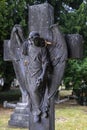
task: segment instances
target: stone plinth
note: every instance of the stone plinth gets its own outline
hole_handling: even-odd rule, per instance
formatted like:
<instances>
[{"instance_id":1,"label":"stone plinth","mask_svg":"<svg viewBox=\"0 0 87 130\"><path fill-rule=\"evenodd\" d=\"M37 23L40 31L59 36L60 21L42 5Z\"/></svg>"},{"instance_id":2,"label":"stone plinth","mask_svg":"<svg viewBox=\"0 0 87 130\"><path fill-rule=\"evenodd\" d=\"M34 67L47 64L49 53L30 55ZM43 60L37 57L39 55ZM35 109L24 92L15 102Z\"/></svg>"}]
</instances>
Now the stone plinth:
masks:
<instances>
[{"instance_id":1,"label":"stone plinth","mask_svg":"<svg viewBox=\"0 0 87 130\"><path fill-rule=\"evenodd\" d=\"M28 104L22 103L17 103L17 105L13 113L10 118L9 122L7 123L11 126L20 127L24 128L28 128L29 126L29 113L28 115L29 111L28 109L30 108L26 105Z\"/></svg>"}]
</instances>

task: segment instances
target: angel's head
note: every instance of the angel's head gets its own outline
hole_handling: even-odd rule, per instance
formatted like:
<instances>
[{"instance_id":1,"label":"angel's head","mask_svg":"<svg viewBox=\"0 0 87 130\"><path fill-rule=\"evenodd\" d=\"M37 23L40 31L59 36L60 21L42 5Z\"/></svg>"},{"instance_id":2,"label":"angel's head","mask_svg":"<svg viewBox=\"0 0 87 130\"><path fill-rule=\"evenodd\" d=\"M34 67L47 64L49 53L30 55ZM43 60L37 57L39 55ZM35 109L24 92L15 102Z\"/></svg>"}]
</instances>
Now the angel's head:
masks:
<instances>
[{"instance_id":1,"label":"angel's head","mask_svg":"<svg viewBox=\"0 0 87 130\"><path fill-rule=\"evenodd\" d=\"M28 38L33 40L34 39L41 36L40 35L37 31L34 31L30 32L30 33Z\"/></svg>"},{"instance_id":2,"label":"angel's head","mask_svg":"<svg viewBox=\"0 0 87 130\"><path fill-rule=\"evenodd\" d=\"M41 47L45 46L45 40L39 36L41 35L36 31L31 31L33 32L30 32L29 36L29 40L32 41L30 42L36 46Z\"/></svg>"}]
</instances>

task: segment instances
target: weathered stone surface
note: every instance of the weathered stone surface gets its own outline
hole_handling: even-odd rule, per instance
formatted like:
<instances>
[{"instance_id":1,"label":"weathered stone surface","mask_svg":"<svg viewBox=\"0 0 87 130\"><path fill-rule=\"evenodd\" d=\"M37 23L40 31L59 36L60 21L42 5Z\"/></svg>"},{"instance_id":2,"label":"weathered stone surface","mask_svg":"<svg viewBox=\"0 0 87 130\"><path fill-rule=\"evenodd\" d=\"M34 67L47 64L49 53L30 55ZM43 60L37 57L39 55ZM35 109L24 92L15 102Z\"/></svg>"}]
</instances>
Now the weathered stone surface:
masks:
<instances>
[{"instance_id":1,"label":"weathered stone surface","mask_svg":"<svg viewBox=\"0 0 87 130\"><path fill-rule=\"evenodd\" d=\"M49 4L48 3L44 3L44 4L35 5L31 6L29 6L29 18L28 22L29 28L29 32L34 31L38 31L40 33L41 37L46 38L48 38L52 40L52 34L50 30L50 26L54 23L54 11L53 7Z\"/></svg>"},{"instance_id":2,"label":"weathered stone surface","mask_svg":"<svg viewBox=\"0 0 87 130\"><path fill-rule=\"evenodd\" d=\"M76 59L81 58L83 57L83 39L82 35L78 34L67 34L65 38L67 43L68 57L71 58L76 58L74 59L78 58Z\"/></svg>"}]
</instances>

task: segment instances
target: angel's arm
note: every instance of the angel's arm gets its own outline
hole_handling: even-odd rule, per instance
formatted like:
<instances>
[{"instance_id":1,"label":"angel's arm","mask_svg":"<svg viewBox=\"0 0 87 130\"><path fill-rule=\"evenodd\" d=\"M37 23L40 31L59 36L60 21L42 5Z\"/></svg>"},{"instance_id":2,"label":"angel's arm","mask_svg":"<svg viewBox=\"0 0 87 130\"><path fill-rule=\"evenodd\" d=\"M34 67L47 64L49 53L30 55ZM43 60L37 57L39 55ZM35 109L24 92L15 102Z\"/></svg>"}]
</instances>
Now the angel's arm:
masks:
<instances>
[{"instance_id":1,"label":"angel's arm","mask_svg":"<svg viewBox=\"0 0 87 130\"><path fill-rule=\"evenodd\" d=\"M12 30L11 35L11 39L15 38L14 37L14 34L16 39L16 40L19 46L21 46L21 45L24 41L23 33L20 25L15 25Z\"/></svg>"},{"instance_id":2,"label":"angel's arm","mask_svg":"<svg viewBox=\"0 0 87 130\"><path fill-rule=\"evenodd\" d=\"M37 79L43 81L44 77L45 77L48 66L49 63L47 55L47 51L46 48L43 48L42 51L42 72L39 78Z\"/></svg>"},{"instance_id":3,"label":"angel's arm","mask_svg":"<svg viewBox=\"0 0 87 130\"><path fill-rule=\"evenodd\" d=\"M48 65L49 61L48 63L47 51L45 47L42 51L42 74L40 74L44 77L45 76Z\"/></svg>"},{"instance_id":4,"label":"angel's arm","mask_svg":"<svg viewBox=\"0 0 87 130\"><path fill-rule=\"evenodd\" d=\"M9 44L9 48L11 55L12 59L15 61L20 61L18 60L23 59L22 53L21 50L22 52L21 48L22 50L22 45L24 37L23 36L21 27L17 25L15 25L12 30L11 33Z\"/></svg>"},{"instance_id":5,"label":"angel's arm","mask_svg":"<svg viewBox=\"0 0 87 130\"><path fill-rule=\"evenodd\" d=\"M46 74L46 73L48 66L48 62L49 64L47 57L47 53L46 49L43 48L42 53L42 72L40 76L38 78L36 84L36 85L38 88L43 81Z\"/></svg>"},{"instance_id":6,"label":"angel's arm","mask_svg":"<svg viewBox=\"0 0 87 130\"><path fill-rule=\"evenodd\" d=\"M22 50L23 55L28 55L28 41L27 40L23 43Z\"/></svg>"}]
</instances>

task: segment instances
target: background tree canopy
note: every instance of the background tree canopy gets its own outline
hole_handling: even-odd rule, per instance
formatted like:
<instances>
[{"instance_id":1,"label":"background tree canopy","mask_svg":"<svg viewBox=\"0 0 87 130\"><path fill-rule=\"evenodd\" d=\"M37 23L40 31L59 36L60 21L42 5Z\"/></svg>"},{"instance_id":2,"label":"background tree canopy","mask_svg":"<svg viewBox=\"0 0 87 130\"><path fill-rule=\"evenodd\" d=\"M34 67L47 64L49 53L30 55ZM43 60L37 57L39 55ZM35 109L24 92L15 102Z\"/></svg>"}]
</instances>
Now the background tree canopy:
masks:
<instances>
[{"instance_id":1,"label":"background tree canopy","mask_svg":"<svg viewBox=\"0 0 87 130\"><path fill-rule=\"evenodd\" d=\"M51 4L54 6L55 14L55 22L59 24L61 31L66 34L77 33L83 35L84 41L84 58L81 60L68 60L67 65L65 72L64 81L67 87L69 86L69 82L73 82L73 86L75 87L79 87L81 83L81 82L83 79L86 83L87 81L87 57L86 59L87 51L87 11L87 2L84 0L67 0L69 1L61 0L51 0ZM31 5L33 4L34 0L0 0L0 77L4 77L6 79L5 84L6 82L5 87L2 88L5 89L10 87L10 84L14 76L14 72L11 63L3 61L3 41L10 38L10 34L13 26L15 24L21 24L23 27L25 34L25 36L27 36L28 26L28 4ZM41 0L42 4L44 1L45 0Z\"/></svg>"}]
</instances>

